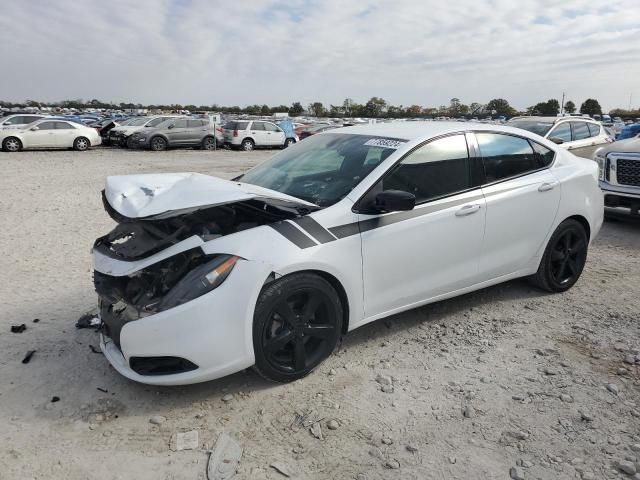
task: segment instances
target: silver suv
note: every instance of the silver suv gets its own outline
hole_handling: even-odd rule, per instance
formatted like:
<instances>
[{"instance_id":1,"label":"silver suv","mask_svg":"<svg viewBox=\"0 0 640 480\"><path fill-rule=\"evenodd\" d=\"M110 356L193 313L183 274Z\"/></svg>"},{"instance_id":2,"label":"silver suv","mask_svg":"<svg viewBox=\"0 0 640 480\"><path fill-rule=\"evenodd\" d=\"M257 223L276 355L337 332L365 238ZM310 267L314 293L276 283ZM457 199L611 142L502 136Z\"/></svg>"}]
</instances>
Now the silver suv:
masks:
<instances>
[{"instance_id":1,"label":"silver suv","mask_svg":"<svg viewBox=\"0 0 640 480\"><path fill-rule=\"evenodd\" d=\"M284 131L279 126L272 122L260 120L240 120L227 122L222 128L224 142L232 147L239 147L246 151L250 151L258 147L288 147L296 142L296 137L287 137Z\"/></svg>"},{"instance_id":2,"label":"silver suv","mask_svg":"<svg viewBox=\"0 0 640 480\"><path fill-rule=\"evenodd\" d=\"M599 167L599 174L600 186L603 191L606 206L628 208L633 215L638 215L640 208L640 138L636 137L618 141L597 150L594 157Z\"/></svg>"},{"instance_id":3,"label":"silver suv","mask_svg":"<svg viewBox=\"0 0 640 480\"><path fill-rule=\"evenodd\" d=\"M217 145L215 124L209 119L174 118L161 123L154 128L149 128L138 131L131 136L129 144L135 148L149 148L155 151L161 151L171 147L189 147L202 148L208 150L212 150L216 149Z\"/></svg>"},{"instance_id":4,"label":"silver suv","mask_svg":"<svg viewBox=\"0 0 640 480\"><path fill-rule=\"evenodd\" d=\"M41 119L46 118L46 115L34 114L18 114L14 115L11 115L0 119L0 130L5 129L16 129L21 128L36 121Z\"/></svg>"},{"instance_id":5,"label":"silver suv","mask_svg":"<svg viewBox=\"0 0 640 480\"><path fill-rule=\"evenodd\" d=\"M578 117L517 117L508 121L506 125L523 129L537 134L555 143L581 157L592 159L595 151L600 147L612 141L601 124L588 118Z\"/></svg>"}]
</instances>

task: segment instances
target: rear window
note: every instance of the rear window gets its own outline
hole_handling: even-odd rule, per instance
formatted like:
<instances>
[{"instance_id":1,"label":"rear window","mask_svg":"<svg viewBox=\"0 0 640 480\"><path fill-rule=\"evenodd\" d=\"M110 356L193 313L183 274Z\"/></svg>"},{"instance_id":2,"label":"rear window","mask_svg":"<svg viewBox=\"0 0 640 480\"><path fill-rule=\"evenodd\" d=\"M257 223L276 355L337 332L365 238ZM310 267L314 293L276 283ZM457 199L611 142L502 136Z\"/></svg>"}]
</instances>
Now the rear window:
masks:
<instances>
[{"instance_id":1,"label":"rear window","mask_svg":"<svg viewBox=\"0 0 640 480\"><path fill-rule=\"evenodd\" d=\"M587 123L591 138L599 135L600 133L601 128L600 125L599 125L592 123Z\"/></svg>"},{"instance_id":2,"label":"rear window","mask_svg":"<svg viewBox=\"0 0 640 480\"><path fill-rule=\"evenodd\" d=\"M232 121L230 122L229 122L223 126L224 129L233 130L246 130L248 126L249 122L247 121Z\"/></svg>"},{"instance_id":3,"label":"rear window","mask_svg":"<svg viewBox=\"0 0 640 480\"><path fill-rule=\"evenodd\" d=\"M590 137L589 130L587 126L587 123L583 122L570 122L573 130L573 140L580 140L585 139Z\"/></svg>"},{"instance_id":4,"label":"rear window","mask_svg":"<svg viewBox=\"0 0 640 480\"><path fill-rule=\"evenodd\" d=\"M515 119L506 123L510 126L523 129L539 135L544 137L549 131L553 127L553 122L549 122L532 119Z\"/></svg>"}]
</instances>

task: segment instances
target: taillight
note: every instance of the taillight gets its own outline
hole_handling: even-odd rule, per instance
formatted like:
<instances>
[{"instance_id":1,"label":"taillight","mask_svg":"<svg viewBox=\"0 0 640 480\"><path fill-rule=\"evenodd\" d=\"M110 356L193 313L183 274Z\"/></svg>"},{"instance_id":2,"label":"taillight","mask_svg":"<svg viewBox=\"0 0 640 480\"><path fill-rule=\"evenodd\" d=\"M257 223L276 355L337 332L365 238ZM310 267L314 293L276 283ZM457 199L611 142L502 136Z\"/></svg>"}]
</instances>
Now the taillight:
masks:
<instances>
[{"instance_id":1,"label":"taillight","mask_svg":"<svg viewBox=\"0 0 640 480\"><path fill-rule=\"evenodd\" d=\"M233 137L237 137L238 135L238 131L239 130L235 129L233 131Z\"/></svg>"},{"instance_id":2,"label":"taillight","mask_svg":"<svg viewBox=\"0 0 640 480\"><path fill-rule=\"evenodd\" d=\"M217 133L221 133L222 135L222 128L218 127L215 128L217 129L215 129Z\"/></svg>"}]
</instances>

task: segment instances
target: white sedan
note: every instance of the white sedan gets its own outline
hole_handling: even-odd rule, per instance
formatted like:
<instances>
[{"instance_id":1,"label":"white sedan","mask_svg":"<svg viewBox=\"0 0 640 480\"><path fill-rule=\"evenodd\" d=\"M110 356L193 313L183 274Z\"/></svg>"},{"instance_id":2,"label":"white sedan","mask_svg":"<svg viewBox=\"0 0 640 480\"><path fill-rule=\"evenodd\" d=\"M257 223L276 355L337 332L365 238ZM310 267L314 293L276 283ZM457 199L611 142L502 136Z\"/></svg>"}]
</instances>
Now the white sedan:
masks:
<instances>
[{"instance_id":1,"label":"white sedan","mask_svg":"<svg viewBox=\"0 0 640 480\"><path fill-rule=\"evenodd\" d=\"M81 152L92 146L101 145L101 138L97 130L71 121L49 119L45 118L23 126L19 129L11 130L0 130L0 143L4 152L17 152L24 149L57 148L72 148Z\"/></svg>"},{"instance_id":2,"label":"white sedan","mask_svg":"<svg viewBox=\"0 0 640 480\"><path fill-rule=\"evenodd\" d=\"M603 222L603 197L598 185L598 168L537 135L519 129L485 124L433 122L409 122L350 127L318 134L279 153L233 181L193 173L108 176L103 196L105 208L118 225L108 234L96 240L93 250L94 280L99 299L102 350L115 369L128 378L148 384L186 384L218 378L252 366L266 378L284 383L305 376L332 353L341 335L377 319L519 277L529 277L544 290L563 293L577 283L586 261L588 248Z\"/></svg>"}]
</instances>

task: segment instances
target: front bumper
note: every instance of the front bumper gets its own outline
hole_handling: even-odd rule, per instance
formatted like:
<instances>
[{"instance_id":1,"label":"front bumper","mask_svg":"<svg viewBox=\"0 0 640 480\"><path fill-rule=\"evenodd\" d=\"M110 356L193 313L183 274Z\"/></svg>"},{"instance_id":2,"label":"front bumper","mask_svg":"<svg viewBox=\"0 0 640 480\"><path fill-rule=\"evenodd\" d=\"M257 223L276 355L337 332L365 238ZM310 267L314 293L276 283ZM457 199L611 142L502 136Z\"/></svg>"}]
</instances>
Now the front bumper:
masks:
<instances>
[{"instance_id":1,"label":"front bumper","mask_svg":"<svg viewBox=\"0 0 640 480\"><path fill-rule=\"evenodd\" d=\"M216 289L191 301L165 311L125 323L120 332L120 348L107 336L101 335L101 348L111 365L123 376L142 383L157 385L180 385L207 381L235 373L254 364L252 332L254 307L263 283L271 271L262 263L241 260L235 267L227 279ZM130 361L132 357L176 357L192 363L198 367L190 371L165 375L141 375L131 368Z\"/></svg>"},{"instance_id":2,"label":"front bumper","mask_svg":"<svg viewBox=\"0 0 640 480\"><path fill-rule=\"evenodd\" d=\"M640 208L640 188L631 186L613 185L605 181L599 181L600 187L603 192L605 205L607 207L625 208L629 209L633 212L637 212Z\"/></svg>"}]
</instances>

